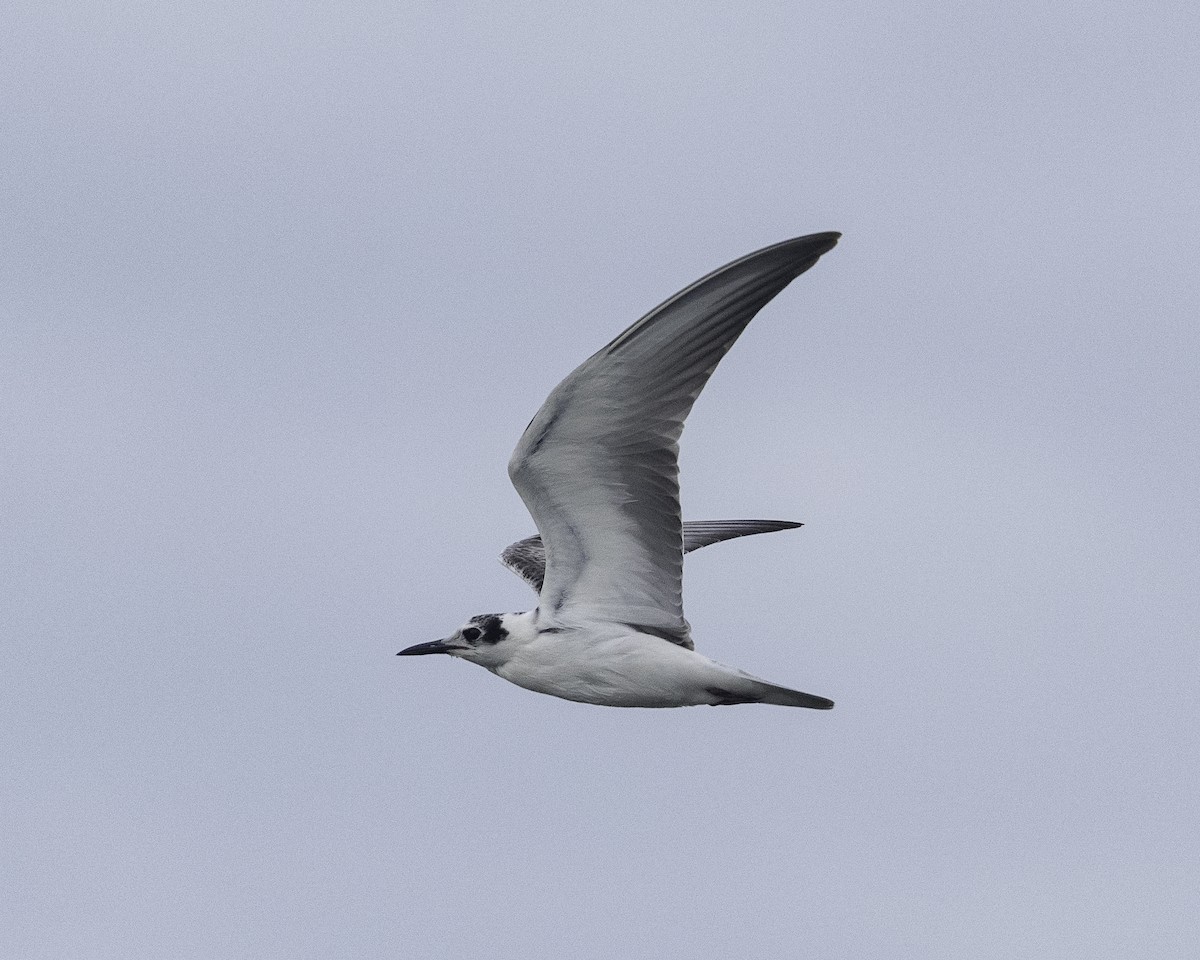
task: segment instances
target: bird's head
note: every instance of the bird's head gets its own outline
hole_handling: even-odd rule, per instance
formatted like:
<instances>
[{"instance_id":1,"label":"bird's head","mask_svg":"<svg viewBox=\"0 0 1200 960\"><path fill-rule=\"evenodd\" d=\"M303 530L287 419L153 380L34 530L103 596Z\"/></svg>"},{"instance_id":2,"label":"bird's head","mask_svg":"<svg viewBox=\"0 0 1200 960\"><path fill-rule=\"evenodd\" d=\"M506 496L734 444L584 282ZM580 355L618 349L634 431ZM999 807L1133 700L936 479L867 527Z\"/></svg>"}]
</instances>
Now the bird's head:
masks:
<instances>
[{"instance_id":1,"label":"bird's head","mask_svg":"<svg viewBox=\"0 0 1200 960\"><path fill-rule=\"evenodd\" d=\"M400 651L398 655L409 656L442 653L471 661L492 669L506 662L512 654L515 639L519 639L523 632L520 628L527 614L483 614L472 617L452 635L440 640L415 645Z\"/></svg>"}]
</instances>

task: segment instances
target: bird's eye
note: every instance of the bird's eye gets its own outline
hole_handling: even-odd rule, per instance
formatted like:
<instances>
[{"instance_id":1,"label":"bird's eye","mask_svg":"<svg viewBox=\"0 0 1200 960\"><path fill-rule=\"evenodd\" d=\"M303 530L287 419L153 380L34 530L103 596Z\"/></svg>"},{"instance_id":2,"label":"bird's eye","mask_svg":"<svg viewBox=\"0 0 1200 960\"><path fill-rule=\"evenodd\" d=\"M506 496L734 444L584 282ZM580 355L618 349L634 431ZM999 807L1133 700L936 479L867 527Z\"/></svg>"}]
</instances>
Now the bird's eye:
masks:
<instances>
[{"instance_id":1,"label":"bird's eye","mask_svg":"<svg viewBox=\"0 0 1200 960\"><path fill-rule=\"evenodd\" d=\"M468 627L462 631L462 637L469 642L473 642L479 638L481 634L480 630L474 627Z\"/></svg>"}]
</instances>

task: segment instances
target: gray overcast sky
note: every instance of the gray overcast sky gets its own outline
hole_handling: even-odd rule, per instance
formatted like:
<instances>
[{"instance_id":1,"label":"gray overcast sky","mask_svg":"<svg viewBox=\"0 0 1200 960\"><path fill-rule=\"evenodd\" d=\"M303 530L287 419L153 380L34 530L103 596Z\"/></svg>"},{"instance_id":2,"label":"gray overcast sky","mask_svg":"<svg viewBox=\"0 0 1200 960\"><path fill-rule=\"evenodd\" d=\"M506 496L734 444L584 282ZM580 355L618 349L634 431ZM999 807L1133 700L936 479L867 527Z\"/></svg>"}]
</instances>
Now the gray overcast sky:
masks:
<instances>
[{"instance_id":1,"label":"gray overcast sky","mask_svg":"<svg viewBox=\"0 0 1200 960\"><path fill-rule=\"evenodd\" d=\"M625 957L1194 958L1200 937L1198 308L1200 50L1195 12L1188 3L701 3L13 3L5 12L0 66L0 510L0 742L4 757L0 955L15 958ZM804 530L717 546L688 560L686 604L699 650L839 703L831 714L758 707L625 712L537 697L459 661L396 659L399 647L445 635L472 613L528 608L533 597L494 558L532 526L504 471L516 438L555 382L644 311L709 270L767 243L832 228L846 239L759 315L698 402L682 443L685 516L798 518Z\"/></svg>"}]
</instances>

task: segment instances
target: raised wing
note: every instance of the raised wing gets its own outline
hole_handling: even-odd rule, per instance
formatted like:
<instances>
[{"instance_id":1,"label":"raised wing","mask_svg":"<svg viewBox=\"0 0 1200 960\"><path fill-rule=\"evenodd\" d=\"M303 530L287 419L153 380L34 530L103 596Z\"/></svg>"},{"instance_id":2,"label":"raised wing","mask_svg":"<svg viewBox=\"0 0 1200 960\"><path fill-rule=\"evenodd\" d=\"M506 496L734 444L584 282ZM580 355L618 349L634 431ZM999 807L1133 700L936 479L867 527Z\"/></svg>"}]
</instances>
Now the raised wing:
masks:
<instances>
[{"instance_id":1,"label":"raised wing","mask_svg":"<svg viewBox=\"0 0 1200 960\"><path fill-rule=\"evenodd\" d=\"M683 521L683 553L687 553L715 543L744 536L798 528L803 525L797 522L765 520L725 520L721 521ZM537 593L541 591L545 574L546 554L540 535L534 535L509 545L500 556L501 563L525 580Z\"/></svg>"},{"instance_id":2,"label":"raised wing","mask_svg":"<svg viewBox=\"0 0 1200 960\"><path fill-rule=\"evenodd\" d=\"M534 535L511 544L500 555L500 562L528 583L539 595L543 585L545 572L546 554L540 535Z\"/></svg>"},{"instance_id":3,"label":"raised wing","mask_svg":"<svg viewBox=\"0 0 1200 960\"><path fill-rule=\"evenodd\" d=\"M683 549L685 554L709 545L740 537L797 528L802 527L802 523L790 521L764 520L725 520L721 521L689 521L683 523Z\"/></svg>"},{"instance_id":4,"label":"raised wing","mask_svg":"<svg viewBox=\"0 0 1200 960\"><path fill-rule=\"evenodd\" d=\"M602 620L627 624L685 645L690 643L682 609L681 587L683 544L678 482L678 441L686 416L717 364L759 310L838 241L837 233L822 233L786 241L748 255L704 277L647 314L586 361L555 388L526 429L509 463L509 475L531 514L546 547L546 564L538 611L551 622Z\"/></svg>"}]
</instances>

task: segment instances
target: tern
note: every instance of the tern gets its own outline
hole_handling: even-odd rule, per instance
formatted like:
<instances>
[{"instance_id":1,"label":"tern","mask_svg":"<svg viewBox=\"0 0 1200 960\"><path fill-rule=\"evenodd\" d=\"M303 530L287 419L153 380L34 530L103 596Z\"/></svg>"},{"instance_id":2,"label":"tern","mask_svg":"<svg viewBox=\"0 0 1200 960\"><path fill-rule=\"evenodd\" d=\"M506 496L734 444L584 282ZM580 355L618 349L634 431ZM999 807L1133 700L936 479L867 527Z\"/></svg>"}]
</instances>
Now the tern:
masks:
<instances>
[{"instance_id":1,"label":"tern","mask_svg":"<svg viewBox=\"0 0 1200 960\"><path fill-rule=\"evenodd\" d=\"M687 414L718 364L757 312L836 244L841 234L828 232L791 239L747 255L701 278L644 316L568 375L550 394L521 437L508 465L510 478L533 518L538 534L508 546L500 560L537 590L538 604L528 612L474 615L450 637L405 648L398 655L446 654L472 662L521 687L573 701L617 707L667 707L761 703L829 710L830 700L771 683L696 653L682 606L682 565L685 552L736 537L797 527L798 523L760 520L681 522L677 446Z\"/></svg>"}]
</instances>

